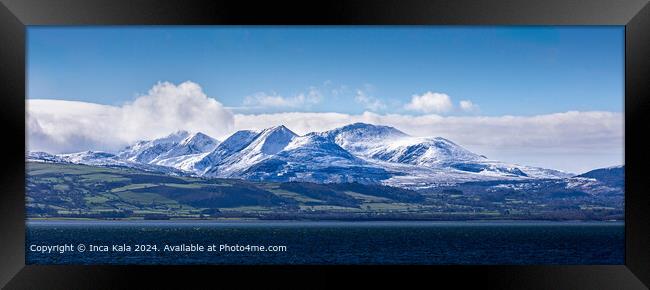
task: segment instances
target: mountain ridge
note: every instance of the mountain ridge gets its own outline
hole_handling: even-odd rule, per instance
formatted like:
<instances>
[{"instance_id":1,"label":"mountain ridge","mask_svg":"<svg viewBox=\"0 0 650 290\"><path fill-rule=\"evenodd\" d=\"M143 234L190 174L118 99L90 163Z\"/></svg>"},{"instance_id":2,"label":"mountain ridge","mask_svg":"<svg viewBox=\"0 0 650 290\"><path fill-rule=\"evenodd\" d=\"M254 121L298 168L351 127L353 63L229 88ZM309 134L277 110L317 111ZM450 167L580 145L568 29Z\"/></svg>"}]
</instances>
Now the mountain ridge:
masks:
<instances>
[{"instance_id":1,"label":"mountain ridge","mask_svg":"<svg viewBox=\"0 0 650 290\"><path fill-rule=\"evenodd\" d=\"M393 127L360 123L354 123L324 132L313 132L300 136L283 125L271 127L260 131L244 130L237 131L221 142L201 132L190 133L182 130L158 139L141 141L126 147L116 154L95 152L73 160L64 154L30 155L32 159L50 162L70 162L80 164L116 166L137 166L150 165L149 170L166 170L158 167L168 168L196 176L227 178L237 178L262 181L271 180L280 182L291 181L304 181L320 183L356 182L376 183L409 188L425 188L444 184L491 180L559 179L574 176L557 170L525 166L492 160L468 150L450 140L440 137L413 137Z\"/></svg>"}]
</instances>

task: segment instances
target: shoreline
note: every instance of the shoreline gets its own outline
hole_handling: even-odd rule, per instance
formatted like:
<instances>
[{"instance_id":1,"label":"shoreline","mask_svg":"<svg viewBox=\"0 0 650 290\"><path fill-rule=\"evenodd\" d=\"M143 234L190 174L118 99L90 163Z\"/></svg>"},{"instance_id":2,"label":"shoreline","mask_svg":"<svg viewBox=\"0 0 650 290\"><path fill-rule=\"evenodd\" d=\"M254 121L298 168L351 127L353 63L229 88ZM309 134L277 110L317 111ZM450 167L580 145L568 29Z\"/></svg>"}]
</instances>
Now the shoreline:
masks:
<instances>
[{"instance_id":1,"label":"shoreline","mask_svg":"<svg viewBox=\"0 0 650 290\"><path fill-rule=\"evenodd\" d=\"M351 225L355 224L359 225L366 224L401 224L442 225L446 224L455 225L532 225L538 224L551 225L555 224L560 225L623 225L626 223L621 220L603 221L595 220L261 220L257 219L197 220L180 219L160 220L144 220L140 219L124 220L107 220L85 219L26 219L25 225L36 224L109 224L113 225L142 224L169 224L210 225L261 224L262 225L285 224L347 224Z\"/></svg>"}]
</instances>

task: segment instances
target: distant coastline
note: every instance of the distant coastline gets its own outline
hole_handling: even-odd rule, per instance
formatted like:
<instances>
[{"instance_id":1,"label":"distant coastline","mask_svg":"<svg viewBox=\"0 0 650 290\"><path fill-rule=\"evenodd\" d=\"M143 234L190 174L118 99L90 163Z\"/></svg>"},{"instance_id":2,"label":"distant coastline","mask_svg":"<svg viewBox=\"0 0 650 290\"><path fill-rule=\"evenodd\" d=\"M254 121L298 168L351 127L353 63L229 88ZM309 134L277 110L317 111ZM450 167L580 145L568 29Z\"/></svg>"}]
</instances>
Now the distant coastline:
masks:
<instances>
[{"instance_id":1,"label":"distant coastline","mask_svg":"<svg viewBox=\"0 0 650 290\"><path fill-rule=\"evenodd\" d=\"M265 220L243 219L225 219L203 220L180 219L160 220L147 220L135 219L113 220L81 219L35 219L26 219L27 226L32 225L80 224L114 225L125 224L176 224L199 225L235 225L239 224L252 225L275 225L279 224L310 225L316 225L320 224L324 225L349 224L370 225L374 224L395 225L406 225L410 224L425 225L429 224L434 225L488 225L490 224L503 225L511 224L516 225L533 225L537 224L544 225L587 225L591 224L598 225L625 225L623 220L608 221L586 220Z\"/></svg>"},{"instance_id":2,"label":"distant coastline","mask_svg":"<svg viewBox=\"0 0 650 290\"><path fill-rule=\"evenodd\" d=\"M592 177L581 177L562 180L535 180L523 183L510 181L490 182L470 182L424 190L412 190L375 184L347 183L320 184L305 182L258 182L235 179L203 178L173 176L130 169L68 164L28 162L26 199L27 217L45 219L128 220L168 220L172 219L193 220L216 220L239 219L264 220L339 220L343 221L370 220L548 220L624 220L623 191L587 192L570 187L573 181L585 182L595 188L613 188L619 181L619 169L608 169L595 172L594 176L605 181L596 183Z\"/></svg>"}]
</instances>

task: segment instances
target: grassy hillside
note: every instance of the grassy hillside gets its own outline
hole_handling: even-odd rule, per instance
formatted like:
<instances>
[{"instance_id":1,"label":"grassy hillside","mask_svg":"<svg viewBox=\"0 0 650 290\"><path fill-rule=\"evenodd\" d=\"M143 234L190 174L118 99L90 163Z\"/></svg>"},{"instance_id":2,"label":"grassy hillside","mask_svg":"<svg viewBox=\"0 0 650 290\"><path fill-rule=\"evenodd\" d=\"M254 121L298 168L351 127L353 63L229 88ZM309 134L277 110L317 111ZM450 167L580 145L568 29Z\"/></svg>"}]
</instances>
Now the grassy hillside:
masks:
<instances>
[{"instance_id":1,"label":"grassy hillside","mask_svg":"<svg viewBox=\"0 0 650 290\"><path fill-rule=\"evenodd\" d=\"M197 217L226 216L230 213L311 211L325 210L346 211L361 211L379 203L387 204L398 203L405 201L421 201L424 197L413 191L377 185L347 184L339 184L335 186L307 183L274 183L252 182L234 179L210 179L190 177L178 177L148 173L132 169L96 167L83 165L28 162L27 167L27 190L28 212L29 217L50 216L119 218L128 217Z\"/></svg>"},{"instance_id":2,"label":"grassy hillside","mask_svg":"<svg viewBox=\"0 0 650 290\"><path fill-rule=\"evenodd\" d=\"M83 218L116 219L219 218L292 219L426 219L449 220L480 219L540 219L563 220L598 220L623 219L623 195L605 193L593 196L574 189L568 189L559 181L536 181L544 186L515 191L510 188L516 184L487 183L475 182L417 192L410 190L385 186L354 183L335 184L254 182L235 179L214 179L156 174L125 168L110 168L81 165L28 162L26 185L27 213L29 218Z\"/></svg>"}]
</instances>

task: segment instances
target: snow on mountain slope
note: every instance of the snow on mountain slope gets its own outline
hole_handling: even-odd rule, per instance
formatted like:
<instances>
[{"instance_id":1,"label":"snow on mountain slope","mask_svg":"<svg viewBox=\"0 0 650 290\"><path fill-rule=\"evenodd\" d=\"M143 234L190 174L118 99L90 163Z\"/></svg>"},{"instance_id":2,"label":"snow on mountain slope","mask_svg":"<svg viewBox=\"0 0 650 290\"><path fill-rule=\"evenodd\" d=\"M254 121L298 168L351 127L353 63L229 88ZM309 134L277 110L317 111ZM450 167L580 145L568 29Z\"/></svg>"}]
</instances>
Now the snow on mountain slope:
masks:
<instances>
[{"instance_id":1,"label":"snow on mountain slope","mask_svg":"<svg viewBox=\"0 0 650 290\"><path fill-rule=\"evenodd\" d=\"M316 134L306 134L308 135L293 138L289 144L276 154L249 167L239 175L249 180L284 181L304 181L321 183L342 182L358 182L365 183L376 182L389 178L390 174L382 168L373 165L355 156L328 139Z\"/></svg>"},{"instance_id":2,"label":"snow on mountain slope","mask_svg":"<svg viewBox=\"0 0 650 290\"><path fill-rule=\"evenodd\" d=\"M388 140L394 140L410 136L392 127L387 126L373 125L362 123L355 123L328 131L323 132L318 134L333 141L340 146L353 153L362 153L376 147L376 142L384 142Z\"/></svg>"},{"instance_id":3,"label":"snow on mountain slope","mask_svg":"<svg viewBox=\"0 0 650 290\"><path fill-rule=\"evenodd\" d=\"M118 153L117 156L122 159L140 163L149 163L161 155L171 150L179 143L190 135L187 131L178 131L165 137L147 141L140 141L133 145L126 148Z\"/></svg>"},{"instance_id":4,"label":"snow on mountain slope","mask_svg":"<svg viewBox=\"0 0 650 290\"><path fill-rule=\"evenodd\" d=\"M190 154L167 158L161 160L157 160L153 161L149 164L174 168L191 173L197 175L195 168L195 164L205 157L209 153L199 153L195 154Z\"/></svg>"},{"instance_id":5,"label":"snow on mountain slope","mask_svg":"<svg viewBox=\"0 0 650 290\"><path fill-rule=\"evenodd\" d=\"M473 153L446 139L439 137L432 138L412 137L392 127L360 123L356 123L322 133L321 135L329 138L347 150L356 155L378 160L392 162L426 166L448 161L480 160L485 158Z\"/></svg>"},{"instance_id":6,"label":"snow on mountain slope","mask_svg":"<svg viewBox=\"0 0 650 290\"><path fill-rule=\"evenodd\" d=\"M475 161L487 159L463 148L450 141L440 137L431 138L403 137L402 138L385 140L382 142L374 142L375 146L371 147L366 152L358 152L363 156L384 161L417 165L424 166L429 166L446 162L455 161Z\"/></svg>"},{"instance_id":7,"label":"snow on mountain slope","mask_svg":"<svg viewBox=\"0 0 650 290\"><path fill-rule=\"evenodd\" d=\"M198 132L190 135L173 146L166 152L161 154L148 163L153 164L171 167L190 172L194 172L194 165L202 159L219 145L219 141L202 133Z\"/></svg>"},{"instance_id":8,"label":"snow on mountain slope","mask_svg":"<svg viewBox=\"0 0 650 290\"><path fill-rule=\"evenodd\" d=\"M229 156L241 150L251 143L255 137L259 134L259 132L248 130L242 130L234 133L222 142L210 152L204 155L192 165L192 171L200 175L206 174L206 171L217 165Z\"/></svg>"},{"instance_id":9,"label":"snow on mountain slope","mask_svg":"<svg viewBox=\"0 0 650 290\"><path fill-rule=\"evenodd\" d=\"M236 132L221 143L202 133L191 134L185 131L179 131L160 139L138 142L115 155L103 152L81 152L72 154L50 155L43 153L32 153L27 157L47 162L66 162L105 166L119 166L141 168L158 171L165 170L208 177L241 178L252 180L330 182L380 182L388 185L413 188L424 188L473 181L551 179L568 178L570 174L554 170L507 163L490 159L474 153L451 141L440 137L413 137L392 127L356 123L328 131L299 136L284 126L271 127L258 132L245 130Z\"/></svg>"},{"instance_id":10,"label":"snow on mountain slope","mask_svg":"<svg viewBox=\"0 0 650 290\"><path fill-rule=\"evenodd\" d=\"M302 136L297 135L283 125L266 129L260 132L248 131L239 131L228 138L194 165L194 172L207 176L229 178L242 178L252 180L292 181L333 182L357 181L362 182L376 181L388 178L388 174L385 170L375 167L355 156L328 139L313 133Z\"/></svg>"},{"instance_id":11,"label":"snow on mountain slope","mask_svg":"<svg viewBox=\"0 0 650 290\"><path fill-rule=\"evenodd\" d=\"M42 152L29 152L27 160L35 162L45 162L62 163L79 164L104 167L131 168L151 172L161 173L173 175L183 175L183 172L169 167L154 165L140 163L122 159L113 154L105 152L87 151L73 153L54 155Z\"/></svg>"},{"instance_id":12,"label":"snow on mountain slope","mask_svg":"<svg viewBox=\"0 0 650 290\"><path fill-rule=\"evenodd\" d=\"M335 143L327 139L315 134L307 134L307 135L295 138L277 155L315 163L319 163L317 162L332 164L343 163L347 164L352 163L357 164L363 164L364 161L353 155Z\"/></svg>"},{"instance_id":13,"label":"snow on mountain slope","mask_svg":"<svg viewBox=\"0 0 650 290\"><path fill-rule=\"evenodd\" d=\"M220 142L202 133L191 134L186 131L177 131L167 136L157 139L145 141L140 141L133 145L128 147L117 153L117 155L105 152L88 151L66 154L50 155L58 158L57 162L91 165L96 166L123 167L129 167L147 171L160 172L174 174L187 174L185 172L191 171L192 165L206 154L215 148ZM40 160L44 160L46 156L41 156Z\"/></svg>"},{"instance_id":14,"label":"snow on mountain slope","mask_svg":"<svg viewBox=\"0 0 650 290\"><path fill-rule=\"evenodd\" d=\"M156 157L151 163L156 163L162 160L187 155L192 155L204 153L214 150L219 143L217 140L200 132L193 134L188 136L177 144L176 144L168 151Z\"/></svg>"},{"instance_id":15,"label":"snow on mountain slope","mask_svg":"<svg viewBox=\"0 0 650 290\"><path fill-rule=\"evenodd\" d=\"M26 157L26 161L39 162L58 163L67 162L55 155L44 152L27 152Z\"/></svg>"},{"instance_id":16,"label":"snow on mountain slope","mask_svg":"<svg viewBox=\"0 0 650 290\"><path fill-rule=\"evenodd\" d=\"M120 164L124 163L124 161L117 159L116 155L109 153L105 152L93 151L85 151L81 152L65 154L59 154L56 156L65 162L78 164L95 165L109 165Z\"/></svg>"},{"instance_id":17,"label":"snow on mountain slope","mask_svg":"<svg viewBox=\"0 0 650 290\"><path fill-rule=\"evenodd\" d=\"M452 167L434 166L436 167L424 166L415 166L408 164L393 163L389 162L376 161L374 164L383 168L392 173L389 179L382 181L385 185L415 189L421 189L467 182L484 181L495 181L499 180L506 181L548 179L563 179L569 177L571 174L561 173L556 173L556 171L546 172L542 169L531 167L508 167L508 164L503 164L477 163L471 165L478 168L483 167L493 167L486 170L482 169L474 172L456 169ZM528 173L524 176L508 172L508 169L516 172L520 171Z\"/></svg>"},{"instance_id":18,"label":"snow on mountain slope","mask_svg":"<svg viewBox=\"0 0 650 290\"><path fill-rule=\"evenodd\" d=\"M277 126L263 130L257 135L241 149L231 153L221 160L217 160L216 163L205 174L211 176L217 176L228 177L237 175L256 163L264 160L284 149L294 138L299 136L284 126Z\"/></svg>"},{"instance_id":19,"label":"snow on mountain slope","mask_svg":"<svg viewBox=\"0 0 650 290\"><path fill-rule=\"evenodd\" d=\"M170 167L186 171L193 171L194 164L203 158L206 154L218 147L219 141L211 137L200 132L192 134L185 131L179 131L165 137L147 141L141 141L132 146L130 146L118 153L118 158L134 162Z\"/></svg>"},{"instance_id":20,"label":"snow on mountain slope","mask_svg":"<svg viewBox=\"0 0 650 290\"><path fill-rule=\"evenodd\" d=\"M473 153L449 140L439 137L412 137L394 128L361 123L353 124L318 134L332 140L350 152L367 160L379 162L385 167L392 168L399 172L409 172L408 180L420 180L408 182L421 183L433 179L457 179L459 175L465 179L472 179L523 178L527 177L536 178L563 178L571 175L557 171L505 163L488 159L484 156ZM395 164L408 164L416 166L408 167L398 166ZM432 168L430 170L421 167ZM422 178L416 177L422 174Z\"/></svg>"}]
</instances>

